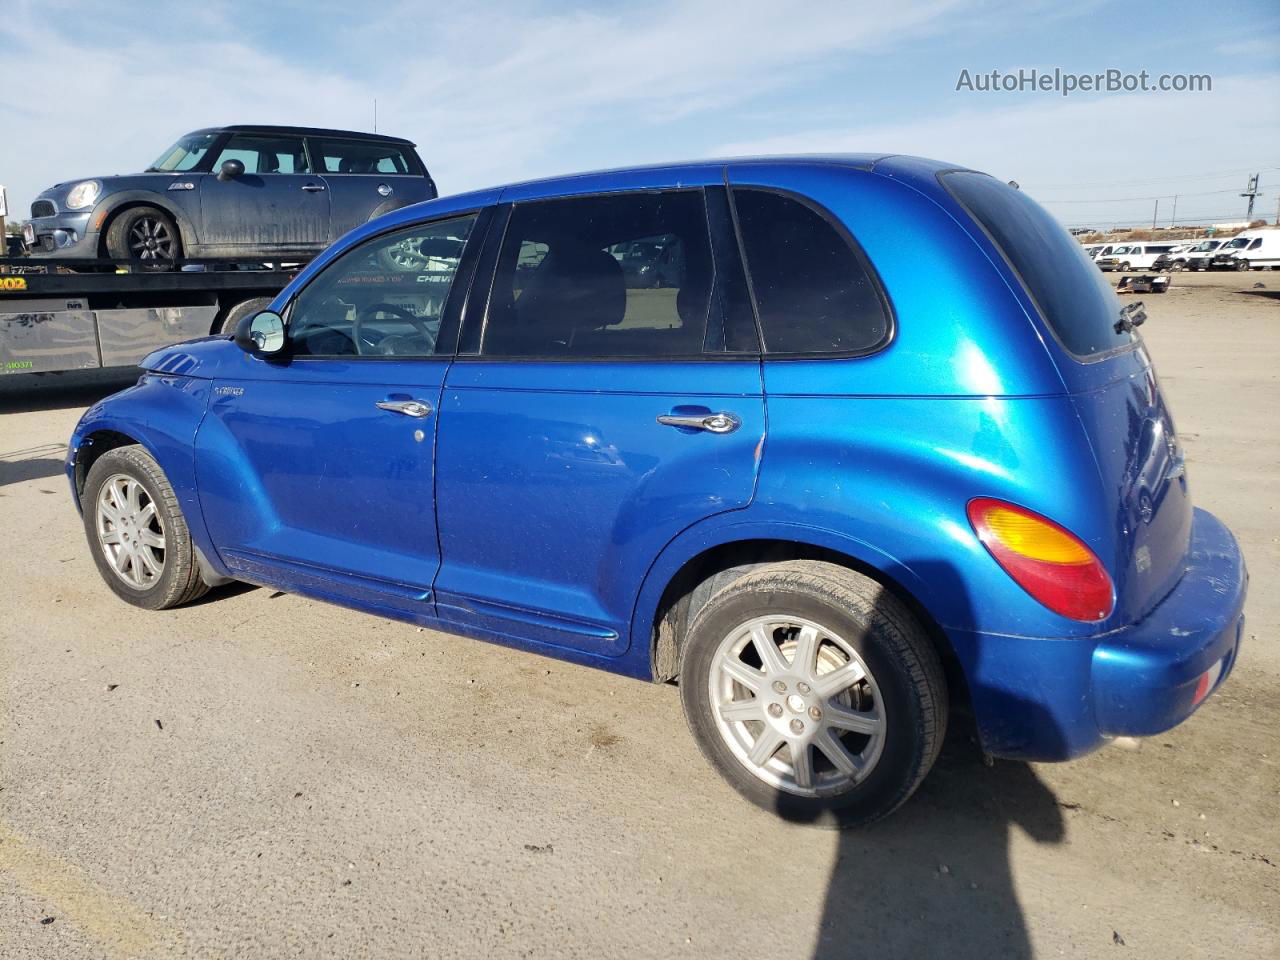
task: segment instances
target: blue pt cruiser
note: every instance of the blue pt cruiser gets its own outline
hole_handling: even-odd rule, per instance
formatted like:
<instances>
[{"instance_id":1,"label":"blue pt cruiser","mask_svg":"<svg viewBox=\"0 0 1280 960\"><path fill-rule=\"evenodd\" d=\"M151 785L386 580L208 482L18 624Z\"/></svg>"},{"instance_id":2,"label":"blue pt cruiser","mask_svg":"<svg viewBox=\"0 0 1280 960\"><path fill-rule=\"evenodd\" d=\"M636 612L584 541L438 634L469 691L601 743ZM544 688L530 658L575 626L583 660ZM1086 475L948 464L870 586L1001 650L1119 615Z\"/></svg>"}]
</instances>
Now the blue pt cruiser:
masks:
<instances>
[{"instance_id":1,"label":"blue pt cruiser","mask_svg":"<svg viewBox=\"0 0 1280 960\"><path fill-rule=\"evenodd\" d=\"M66 466L94 558L107 584L126 601L155 610L181 604L230 579L257 583L659 682L677 678L689 724L708 761L751 801L794 818L857 825L885 815L909 798L936 758L953 702L973 715L983 748L993 755L1043 760L1073 758L1119 735L1154 735L1188 718L1226 677L1238 656L1247 574L1234 538L1215 517L1191 506L1182 450L1140 333L1141 309L1122 305L1076 241L1020 190L977 172L916 158L849 155L694 163L572 176L443 198L394 212L347 235L299 275L266 312L244 318L234 336L191 341L150 355L138 384L91 407L75 430ZM658 249L669 267L664 285L628 285L622 259Z\"/></svg>"}]
</instances>

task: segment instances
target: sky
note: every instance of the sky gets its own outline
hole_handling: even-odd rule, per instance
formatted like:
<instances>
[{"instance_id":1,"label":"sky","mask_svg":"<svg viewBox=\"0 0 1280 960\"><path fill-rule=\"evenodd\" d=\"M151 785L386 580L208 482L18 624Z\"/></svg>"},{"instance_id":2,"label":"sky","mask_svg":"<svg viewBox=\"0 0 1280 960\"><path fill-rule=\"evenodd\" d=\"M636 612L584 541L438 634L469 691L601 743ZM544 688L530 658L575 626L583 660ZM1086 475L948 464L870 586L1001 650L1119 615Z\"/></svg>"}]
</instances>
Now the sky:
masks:
<instances>
[{"instance_id":1,"label":"sky","mask_svg":"<svg viewBox=\"0 0 1280 960\"><path fill-rule=\"evenodd\" d=\"M62 0L0 0L0 184L7 186L11 217L54 182L143 169L184 131L229 123L273 123L369 130L377 130L414 140L443 194L553 174L660 161L748 154L845 151L917 154L1012 178L1069 226L1166 224L1180 222L1241 220L1247 175L1262 175L1255 216L1275 221L1280 193L1280 3L1170 0L1154 8L1096 0L897 0L893 3L663 0L642 4L487 2L443 5L399 0L272 0L105 4ZM1211 75L1209 92L1057 92L956 90L961 77L1032 69L1090 74L1106 71Z\"/></svg>"}]
</instances>

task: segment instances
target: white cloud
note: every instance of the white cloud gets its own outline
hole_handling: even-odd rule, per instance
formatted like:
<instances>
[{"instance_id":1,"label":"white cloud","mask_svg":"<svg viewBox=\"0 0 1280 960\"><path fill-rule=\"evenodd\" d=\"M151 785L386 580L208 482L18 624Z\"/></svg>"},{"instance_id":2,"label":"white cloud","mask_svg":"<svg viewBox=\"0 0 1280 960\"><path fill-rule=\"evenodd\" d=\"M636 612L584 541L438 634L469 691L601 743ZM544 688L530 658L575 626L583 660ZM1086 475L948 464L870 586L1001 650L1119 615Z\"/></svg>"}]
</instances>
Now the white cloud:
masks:
<instances>
[{"instance_id":1,"label":"white cloud","mask_svg":"<svg viewBox=\"0 0 1280 960\"><path fill-rule=\"evenodd\" d=\"M410 3L379 6L377 19L353 20L350 9L306 8L318 20L335 24L322 49L310 51L288 26L302 11L282 12L279 51L244 40L236 7L151 7L150 19L74 38L51 7L22 0L0 22L0 37L9 39L0 86L0 181L8 183L12 207L22 210L36 193L60 179L140 169L179 134L201 126L235 122L266 122L368 129L376 96L381 130L414 138L441 187L448 192L575 167L554 161L556 144L599 131L619 139L649 143L626 160L656 159L690 152L639 132L684 116L740 104L790 84L836 55L872 51L933 28L961 0L908 0L887 11L824 0L795 9L762 0L739 3L730 14L711 0L661 3L623 13L540 13L528 6L470 7L452 14Z\"/></svg>"}]
</instances>

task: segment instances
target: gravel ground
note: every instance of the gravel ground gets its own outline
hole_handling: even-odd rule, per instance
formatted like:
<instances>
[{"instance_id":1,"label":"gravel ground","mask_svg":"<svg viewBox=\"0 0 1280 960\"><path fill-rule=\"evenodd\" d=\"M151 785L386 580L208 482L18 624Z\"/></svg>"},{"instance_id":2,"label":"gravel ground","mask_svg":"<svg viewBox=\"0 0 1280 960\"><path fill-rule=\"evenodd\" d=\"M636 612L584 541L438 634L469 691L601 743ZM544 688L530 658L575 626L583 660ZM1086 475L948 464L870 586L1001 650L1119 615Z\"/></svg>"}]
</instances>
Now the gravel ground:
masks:
<instances>
[{"instance_id":1,"label":"gravel ground","mask_svg":"<svg viewBox=\"0 0 1280 960\"><path fill-rule=\"evenodd\" d=\"M189 609L150 614L116 601L95 573L60 470L63 446L83 407L135 376L81 375L0 382L0 691L0 955L6 958L247 957L841 957L1280 957L1280 664L1276 575L1280 566L1275 412L1280 409L1280 273L1180 275L1167 296L1149 296L1146 335L1177 417L1197 503L1218 513L1242 539L1253 575L1246 646L1232 680L1189 722L1132 750L1113 747L1068 765L984 764L959 731L918 796L886 824L846 835L784 823L739 801L700 758L684 727L675 687L650 685L255 588L222 589Z\"/></svg>"}]
</instances>

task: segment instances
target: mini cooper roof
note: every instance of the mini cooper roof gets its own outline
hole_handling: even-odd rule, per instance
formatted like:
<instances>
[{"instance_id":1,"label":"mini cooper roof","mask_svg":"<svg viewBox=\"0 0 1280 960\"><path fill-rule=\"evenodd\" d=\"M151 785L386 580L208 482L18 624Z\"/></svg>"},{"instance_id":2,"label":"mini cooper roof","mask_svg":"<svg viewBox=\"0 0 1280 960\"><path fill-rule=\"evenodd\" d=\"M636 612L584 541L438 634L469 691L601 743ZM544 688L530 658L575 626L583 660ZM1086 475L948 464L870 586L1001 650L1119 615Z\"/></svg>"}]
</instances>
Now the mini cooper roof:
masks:
<instances>
[{"instance_id":1,"label":"mini cooper roof","mask_svg":"<svg viewBox=\"0 0 1280 960\"><path fill-rule=\"evenodd\" d=\"M190 132L194 134L215 134L227 132L236 133L255 133L271 135L295 135L319 137L330 137L405 144L411 146L417 146L413 142L403 138L365 132L335 129L271 125L249 125L239 124L201 128Z\"/></svg>"}]
</instances>

